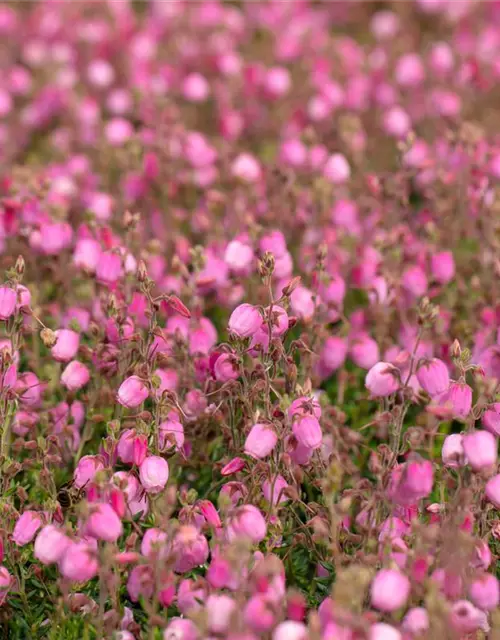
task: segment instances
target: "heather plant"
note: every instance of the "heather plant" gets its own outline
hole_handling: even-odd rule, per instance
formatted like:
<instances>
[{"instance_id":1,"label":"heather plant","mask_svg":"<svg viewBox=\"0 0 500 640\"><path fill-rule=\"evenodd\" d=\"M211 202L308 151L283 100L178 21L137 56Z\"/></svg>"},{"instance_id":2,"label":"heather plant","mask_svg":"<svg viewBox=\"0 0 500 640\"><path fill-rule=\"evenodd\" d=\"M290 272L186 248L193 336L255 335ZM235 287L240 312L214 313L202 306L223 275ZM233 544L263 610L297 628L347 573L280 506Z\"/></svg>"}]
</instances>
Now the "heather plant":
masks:
<instances>
[{"instance_id":1,"label":"heather plant","mask_svg":"<svg viewBox=\"0 0 500 640\"><path fill-rule=\"evenodd\" d=\"M284 1L154 0L143 2L39 2L0 5L0 243L0 627L8 639L121 640L461 640L500 637L500 474L497 443L500 433L499 144L496 113L500 59L500 3L445 0L418 0L402 3Z\"/></svg>"}]
</instances>

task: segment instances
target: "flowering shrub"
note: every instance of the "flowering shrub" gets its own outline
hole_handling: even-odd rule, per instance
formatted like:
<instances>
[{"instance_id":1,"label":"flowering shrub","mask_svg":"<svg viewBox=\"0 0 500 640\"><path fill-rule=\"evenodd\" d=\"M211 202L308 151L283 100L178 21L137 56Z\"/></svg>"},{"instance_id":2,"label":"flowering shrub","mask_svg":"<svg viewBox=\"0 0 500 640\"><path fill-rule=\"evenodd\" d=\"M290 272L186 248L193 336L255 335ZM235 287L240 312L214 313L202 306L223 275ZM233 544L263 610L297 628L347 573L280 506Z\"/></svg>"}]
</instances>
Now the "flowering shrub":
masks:
<instances>
[{"instance_id":1,"label":"flowering shrub","mask_svg":"<svg viewBox=\"0 0 500 640\"><path fill-rule=\"evenodd\" d=\"M149 3L41 1L0 6L3 75L0 79L0 261L5 274L0 289L0 622L7 638L215 640L394 640L499 637L500 478L497 440L500 434L500 149L495 105L500 70L500 3L439 0L398 3L284 1L244 2L153 0Z\"/></svg>"}]
</instances>

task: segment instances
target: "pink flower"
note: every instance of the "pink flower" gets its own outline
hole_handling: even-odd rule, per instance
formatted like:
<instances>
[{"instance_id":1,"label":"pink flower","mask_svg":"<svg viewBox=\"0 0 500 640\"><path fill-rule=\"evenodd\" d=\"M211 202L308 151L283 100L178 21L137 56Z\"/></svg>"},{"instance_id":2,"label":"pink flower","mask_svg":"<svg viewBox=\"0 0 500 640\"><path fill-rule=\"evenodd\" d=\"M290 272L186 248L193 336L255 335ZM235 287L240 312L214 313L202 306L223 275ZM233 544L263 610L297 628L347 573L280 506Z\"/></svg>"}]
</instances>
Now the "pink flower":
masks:
<instances>
[{"instance_id":1,"label":"pink flower","mask_svg":"<svg viewBox=\"0 0 500 640\"><path fill-rule=\"evenodd\" d=\"M485 573L481 576L472 582L469 588L469 596L473 603L480 609L488 611L496 609L499 605L500 599L500 588L498 579L492 574Z\"/></svg>"},{"instance_id":2,"label":"pink flower","mask_svg":"<svg viewBox=\"0 0 500 640\"><path fill-rule=\"evenodd\" d=\"M365 385L373 397L384 397L393 394L400 388L400 384L398 378L399 373L396 367L386 362L377 362L368 372L365 379Z\"/></svg>"},{"instance_id":3,"label":"pink flower","mask_svg":"<svg viewBox=\"0 0 500 640\"><path fill-rule=\"evenodd\" d=\"M323 169L323 176L333 184L341 184L349 180L351 174L351 170L349 164L344 156L338 152L329 157Z\"/></svg>"},{"instance_id":4,"label":"pink flower","mask_svg":"<svg viewBox=\"0 0 500 640\"><path fill-rule=\"evenodd\" d=\"M42 564L47 565L57 563L61 558L70 542L69 538L66 537L63 531L52 525L45 525L41 530L36 538L34 546L34 555Z\"/></svg>"},{"instance_id":5,"label":"pink flower","mask_svg":"<svg viewBox=\"0 0 500 640\"><path fill-rule=\"evenodd\" d=\"M133 464L134 460L134 442L137 436L136 429L126 429L120 436L117 447L117 453L120 460L126 464Z\"/></svg>"},{"instance_id":6,"label":"pink flower","mask_svg":"<svg viewBox=\"0 0 500 640\"><path fill-rule=\"evenodd\" d=\"M320 360L318 364L318 371L322 378L327 378L337 370L344 364L348 350L348 343L344 338L337 336L332 336L327 338L321 351L320 356Z\"/></svg>"},{"instance_id":7,"label":"pink flower","mask_svg":"<svg viewBox=\"0 0 500 640\"><path fill-rule=\"evenodd\" d=\"M236 603L232 598L224 594L212 594L207 599L206 606L208 629L215 634L224 634L228 630L231 618L236 608Z\"/></svg>"},{"instance_id":8,"label":"pink flower","mask_svg":"<svg viewBox=\"0 0 500 640\"><path fill-rule=\"evenodd\" d=\"M208 543L204 535L199 532L194 526L186 525L179 529L174 539L173 546L173 552L176 558L174 569L177 573L184 573L190 571L206 562L209 555L209 550Z\"/></svg>"},{"instance_id":9,"label":"pink flower","mask_svg":"<svg viewBox=\"0 0 500 640\"><path fill-rule=\"evenodd\" d=\"M233 311L229 319L228 328L230 332L241 338L249 337L255 334L260 328L262 324L262 316L257 308L249 304L241 304Z\"/></svg>"},{"instance_id":10,"label":"pink flower","mask_svg":"<svg viewBox=\"0 0 500 640\"><path fill-rule=\"evenodd\" d=\"M77 241L73 254L73 262L77 268L83 269L90 273L94 273L95 271L101 255L101 247L98 241L91 238L83 238Z\"/></svg>"},{"instance_id":11,"label":"pink flower","mask_svg":"<svg viewBox=\"0 0 500 640\"><path fill-rule=\"evenodd\" d=\"M317 418L311 415L306 415L294 421L292 428L294 434L298 442L305 447L309 449L316 449L320 447L322 442L322 434L321 427Z\"/></svg>"},{"instance_id":12,"label":"pink flower","mask_svg":"<svg viewBox=\"0 0 500 640\"><path fill-rule=\"evenodd\" d=\"M194 72L188 75L184 80L182 90L184 97L188 100L196 103L203 102L208 98L210 91L209 85L205 77L199 73Z\"/></svg>"},{"instance_id":13,"label":"pink flower","mask_svg":"<svg viewBox=\"0 0 500 640\"><path fill-rule=\"evenodd\" d=\"M140 466L139 473L141 483L146 492L153 494L161 492L167 483L169 475L169 469L167 461L165 459L158 456L148 456Z\"/></svg>"},{"instance_id":14,"label":"pink flower","mask_svg":"<svg viewBox=\"0 0 500 640\"><path fill-rule=\"evenodd\" d=\"M227 264L234 273L243 275L249 273L252 264L254 260L254 251L249 245L239 241L240 240L234 240L228 243L224 256L224 259Z\"/></svg>"},{"instance_id":15,"label":"pink flower","mask_svg":"<svg viewBox=\"0 0 500 640\"><path fill-rule=\"evenodd\" d=\"M417 458L409 460L405 463L394 468L391 475L391 479L387 494L399 505L411 505L421 499L425 498L431 493L433 485L433 467L431 462L417 457Z\"/></svg>"},{"instance_id":16,"label":"pink flower","mask_svg":"<svg viewBox=\"0 0 500 640\"><path fill-rule=\"evenodd\" d=\"M471 633L476 630L481 629L487 632L489 628L486 615L471 603L465 600L459 600L452 605L450 616L450 620L451 626L461 633Z\"/></svg>"},{"instance_id":17,"label":"pink flower","mask_svg":"<svg viewBox=\"0 0 500 640\"><path fill-rule=\"evenodd\" d=\"M442 460L445 465L452 468L457 468L466 465L466 458L463 445L463 438L462 434L451 434L445 438L442 449Z\"/></svg>"},{"instance_id":18,"label":"pink flower","mask_svg":"<svg viewBox=\"0 0 500 640\"><path fill-rule=\"evenodd\" d=\"M436 398L440 406L447 407L453 413L454 417L464 419L468 416L472 406L472 390L470 386L465 383L452 382L448 390Z\"/></svg>"},{"instance_id":19,"label":"pink flower","mask_svg":"<svg viewBox=\"0 0 500 640\"><path fill-rule=\"evenodd\" d=\"M196 625L189 619L177 617L172 617L163 634L163 640L199 640L199 634Z\"/></svg>"},{"instance_id":20,"label":"pink flower","mask_svg":"<svg viewBox=\"0 0 500 640\"><path fill-rule=\"evenodd\" d=\"M356 365L364 369L369 369L379 361L380 354L377 342L368 336L363 335L355 338L349 349L351 358Z\"/></svg>"},{"instance_id":21,"label":"pink flower","mask_svg":"<svg viewBox=\"0 0 500 640\"><path fill-rule=\"evenodd\" d=\"M15 384L16 391L20 394L20 400L23 405L30 407L37 407L39 404L42 396L43 388L42 384L34 373L30 372L26 372L19 376ZM4 384L8 385L14 380L14 370L10 369L6 374L4 378Z\"/></svg>"},{"instance_id":22,"label":"pink flower","mask_svg":"<svg viewBox=\"0 0 500 640\"><path fill-rule=\"evenodd\" d=\"M290 620L282 622L276 627L273 633L272 640L306 640L308 637L308 631L306 626L300 622Z\"/></svg>"},{"instance_id":23,"label":"pink flower","mask_svg":"<svg viewBox=\"0 0 500 640\"><path fill-rule=\"evenodd\" d=\"M240 375L238 359L234 354L228 353L222 353L217 358L214 364L214 373L215 379L219 382L224 383L232 380L236 380Z\"/></svg>"},{"instance_id":24,"label":"pink flower","mask_svg":"<svg viewBox=\"0 0 500 640\"><path fill-rule=\"evenodd\" d=\"M0 565L0 605L3 604L7 596L8 592L13 580L12 577L6 567Z\"/></svg>"},{"instance_id":25,"label":"pink flower","mask_svg":"<svg viewBox=\"0 0 500 640\"><path fill-rule=\"evenodd\" d=\"M292 83L289 71L285 68L281 67L272 67L267 72L265 79L265 86L269 95L273 97L281 97L289 92Z\"/></svg>"},{"instance_id":26,"label":"pink flower","mask_svg":"<svg viewBox=\"0 0 500 640\"><path fill-rule=\"evenodd\" d=\"M500 474L497 474L490 479L486 484L485 491L486 496L491 503L497 508L500 509Z\"/></svg>"},{"instance_id":27,"label":"pink flower","mask_svg":"<svg viewBox=\"0 0 500 640\"><path fill-rule=\"evenodd\" d=\"M428 286L427 278L424 271L417 265L415 265L406 269L402 277L402 287L415 298L419 298L426 294Z\"/></svg>"},{"instance_id":28,"label":"pink flower","mask_svg":"<svg viewBox=\"0 0 500 640\"><path fill-rule=\"evenodd\" d=\"M128 577L127 588L128 593L132 602L137 602L141 596L148 600L153 596L155 583L153 567L149 565L141 565L133 568Z\"/></svg>"},{"instance_id":29,"label":"pink flower","mask_svg":"<svg viewBox=\"0 0 500 640\"><path fill-rule=\"evenodd\" d=\"M90 379L90 373L87 366L77 360L74 360L68 364L61 375L61 383L70 391L76 391L86 385Z\"/></svg>"},{"instance_id":30,"label":"pink flower","mask_svg":"<svg viewBox=\"0 0 500 640\"><path fill-rule=\"evenodd\" d=\"M437 281L442 284L446 284L452 280L455 274L455 264L452 252L450 251L443 251L431 256L431 270L432 274Z\"/></svg>"},{"instance_id":31,"label":"pink flower","mask_svg":"<svg viewBox=\"0 0 500 640\"><path fill-rule=\"evenodd\" d=\"M126 119L119 117L115 117L106 124L104 133L107 140L111 146L121 146L131 138L133 134L133 128L131 123Z\"/></svg>"},{"instance_id":32,"label":"pink flower","mask_svg":"<svg viewBox=\"0 0 500 640\"><path fill-rule=\"evenodd\" d=\"M102 459L98 456L87 455L82 457L79 461L74 472L73 480L74 488L81 489L91 482L98 472L104 469Z\"/></svg>"},{"instance_id":33,"label":"pink flower","mask_svg":"<svg viewBox=\"0 0 500 640\"><path fill-rule=\"evenodd\" d=\"M55 344L51 349L51 353L55 360L62 362L70 361L75 356L78 351L80 340L79 334L72 330L68 329L60 329L55 332L57 340Z\"/></svg>"},{"instance_id":34,"label":"pink flower","mask_svg":"<svg viewBox=\"0 0 500 640\"><path fill-rule=\"evenodd\" d=\"M429 615L425 608L421 607L414 607L408 611L403 620L402 625L403 630L414 635L424 634L429 628Z\"/></svg>"},{"instance_id":35,"label":"pink flower","mask_svg":"<svg viewBox=\"0 0 500 640\"><path fill-rule=\"evenodd\" d=\"M0 288L0 320L6 320L13 315L16 309L17 299L15 290L5 286Z\"/></svg>"},{"instance_id":36,"label":"pink flower","mask_svg":"<svg viewBox=\"0 0 500 640\"><path fill-rule=\"evenodd\" d=\"M258 594L251 597L246 604L243 615L246 625L251 629L257 633L266 633L272 628L275 622L275 616L270 602L262 595Z\"/></svg>"},{"instance_id":37,"label":"pink flower","mask_svg":"<svg viewBox=\"0 0 500 640\"><path fill-rule=\"evenodd\" d=\"M446 365L443 361L433 357L431 360L426 360L417 368L417 379L422 388L433 397L445 392L449 388L450 382L448 369Z\"/></svg>"},{"instance_id":38,"label":"pink flower","mask_svg":"<svg viewBox=\"0 0 500 640\"><path fill-rule=\"evenodd\" d=\"M42 520L39 514L34 511L27 510L17 520L12 536L13 541L19 546L24 546L33 540L38 530L42 525Z\"/></svg>"},{"instance_id":39,"label":"pink flower","mask_svg":"<svg viewBox=\"0 0 500 640\"><path fill-rule=\"evenodd\" d=\"M81 541L79 542L70 542L67 546L62 556L59 561L59 568L63 576L73 582L86 582L97 575L99 567L95 551L87 542Z\"/></svg>"},{"instance_id":40,"label":"pink flower","mask_svg":"<svg viewBox=\"0 0 500 640\"><path fill-rule=\"evenodd\" d=\"M152 555L154 551L162 549L167 541L167 534L159 529L153 527L147 530L144 535L141 544L141 552L144 556L148 557Z\"/></svg>"},{"instance_id":41,"label":"pink flower","mask_svg":"<svg viewBox=\"0 0 500 640\"><path fill-rule=\"evenodd\" d=\"M114 285L123 275L122 259L118 254L111 252L105 252L100 255L96 267L96 276L98 281L107 286Z\"/></svg>"},{"instance_id":42,"label":"pink flower","mask_svg":"<svg viewBox=\"0 0 500 640\"><path fill-rule=\"evenodd\" d=\"M95 538L109 542L115 542L121 536L123 529L121 521L114 509L108 504L104 503L100 503L90 506L90 515L87 520L86 527L86 532Z\"/></svg>"},{"instance_id":43,"label":"pink flower","mask_svg":"<svg viewBox=\"0 0 500 640\"><path fill-rule=\"evenodd\" d=\"M500 414L497 409L500 409L500 403L494 403L492 408L487 410L483 413L482 420L482 426L488 431L496 436L500 436Z\"/></svg>"},{"instance_id":44,"label":"pink flower","mask_svg":"<svg viewBox=\"0 0 500 640\"><path fill-rule=\"evenodd\" d=\"M277 443L278 439L276 433L271 425L258 423L253 426L248 435L245 442L244 449L246 454L258 459L266 458L273 450Z\"/></svg>"},{"instance_id":45,"label":"pink flower","mask_svg":"<svg viewBox=\"0 0 500 640\"><path fill-rule=\"evenodd\" d=\"M289 499L283 492L289 485L281 475L279 475L274 478L265 480L262 484L262 491L265 499L270 503L274 505L280 504L285 502Z\"/></svg>"},{"instance_id":46,"label":"pink flower","mask_svg":"<svg viewBox=\"0 0 500 640\"><path fill-rule=\"evenodd\" d=\"M243 505L237 509L231 519L227 529L227 534L230 541L240 537L248 538L252 542L256 544L260 542L265 538L267 530L266 522L260 511L254 505Z\"/></svg>"},{"instance_id":47,"label":"pink flower","mask_svg":"<svg viewBox=\"0 0 500 640\"><path fill-rule=\"evenodd\" d=\"M117 393L117 399L120 404L128 408L136 408L148 398L149 392L147 387L143 380L137 376L134 375L127 378L120 386Z\"/></svg>"},{"instance_id":48,"label":"pink flower","mask_svg":"<svg viewBox=\"0 0 500 640\"><path fill-rule=\"evenodd\" d=\"M368 636L368 640L402 640L402 635L394 626L384 623L375 623L370 627Z\"/></svg>"},{"instance_id":49,"label":"pink flower","mask_svg":"<svg viewBox=\"0 0 500 640\"><path fill-rule=\"evenodd\" d=\"M315 303L312 292L307 287L299 286L291 293L290 300L292 310L300 319L306 322L310 321L314 315L315 311Z\"/></svg>"},{"instance_id":50,"label":"pink flower","mask_svg":"<svg viewBox=\"0 0 500 640\"><path fill-rule=\"evenodd\" d=\"M468 463L474 471L478 471L492 467L497 462L497 449L498 447L496 438L489 431L474 431L463 436L463 449Z\"/></svg>"},{"instance_id":51,"label":"pink flower","mask_svg":"<svg viewBox=\"0 0 500 640\"><path fill-rule=\"evenodd\" d=\"M262 172L259 162L255 158L255 157L248 153L241 153L233 162L231 166L231 172L234 177L247 182L256 182L260 180Z\"/></svg>"},{"instance_id":52,"label":"pink flower","mask_svg":"<svg viewBox=\"0 0 500 640\"><path fill-rule=\"evenodd\" d=\"M371 603L373 607L385 612L391 612L402 608L407 602L410 592L410 583L408 578L403 574L396 570L388 569L381 569L376 575L371 585Z\"/></svg>"}]
</instances>

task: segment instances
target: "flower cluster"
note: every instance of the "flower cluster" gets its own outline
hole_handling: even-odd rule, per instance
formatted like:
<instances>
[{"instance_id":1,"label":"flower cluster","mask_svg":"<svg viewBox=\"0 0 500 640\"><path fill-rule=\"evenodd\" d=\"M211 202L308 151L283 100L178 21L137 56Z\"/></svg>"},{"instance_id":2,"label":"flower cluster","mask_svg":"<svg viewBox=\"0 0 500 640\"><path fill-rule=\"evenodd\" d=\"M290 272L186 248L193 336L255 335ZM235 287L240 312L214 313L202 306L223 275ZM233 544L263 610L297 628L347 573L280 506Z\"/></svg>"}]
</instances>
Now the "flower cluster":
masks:
<instances>
[{"instance_id":1,"label":"flower cluster","mask_svg":"<svg viewBox=\"0 0 500 640\"><path fill-rule=\"evenodd\" d=\"M289 1L153 0L147 3L42 0L0 6L1 76L0 85L0 299L0 624L11 638L41 637L188 640L396 640L493 637L500 635L498 557L500 553L500 303L500 147L495 118L496 81L500 76L500 4L461 0L419 0L397 3Z\"/></svg>"}]
</instances>

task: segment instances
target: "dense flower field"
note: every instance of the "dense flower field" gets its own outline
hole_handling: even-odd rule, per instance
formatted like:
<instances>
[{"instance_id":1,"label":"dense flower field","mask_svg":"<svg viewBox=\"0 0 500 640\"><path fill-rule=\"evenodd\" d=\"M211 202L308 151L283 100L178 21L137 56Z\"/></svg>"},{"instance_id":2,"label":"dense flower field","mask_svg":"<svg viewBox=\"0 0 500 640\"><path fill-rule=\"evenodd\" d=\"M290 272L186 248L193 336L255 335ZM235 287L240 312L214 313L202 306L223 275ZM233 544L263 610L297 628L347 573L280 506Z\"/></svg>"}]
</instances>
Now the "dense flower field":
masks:
<instances>
[{"instance_id":1,"label":"dense flower field","mask_svg":"<svg viewBox=\"0 0 500 640\"><path fill-rule=\"evenodd\" d=\"M500 435L500 3L448 0L394 2L153 0L149 2L43 0L0 5L0 503L0 636L7 639L102 640L383 640L499 638L500 484L497 439Z\"/></svg>"}]
</instances>

